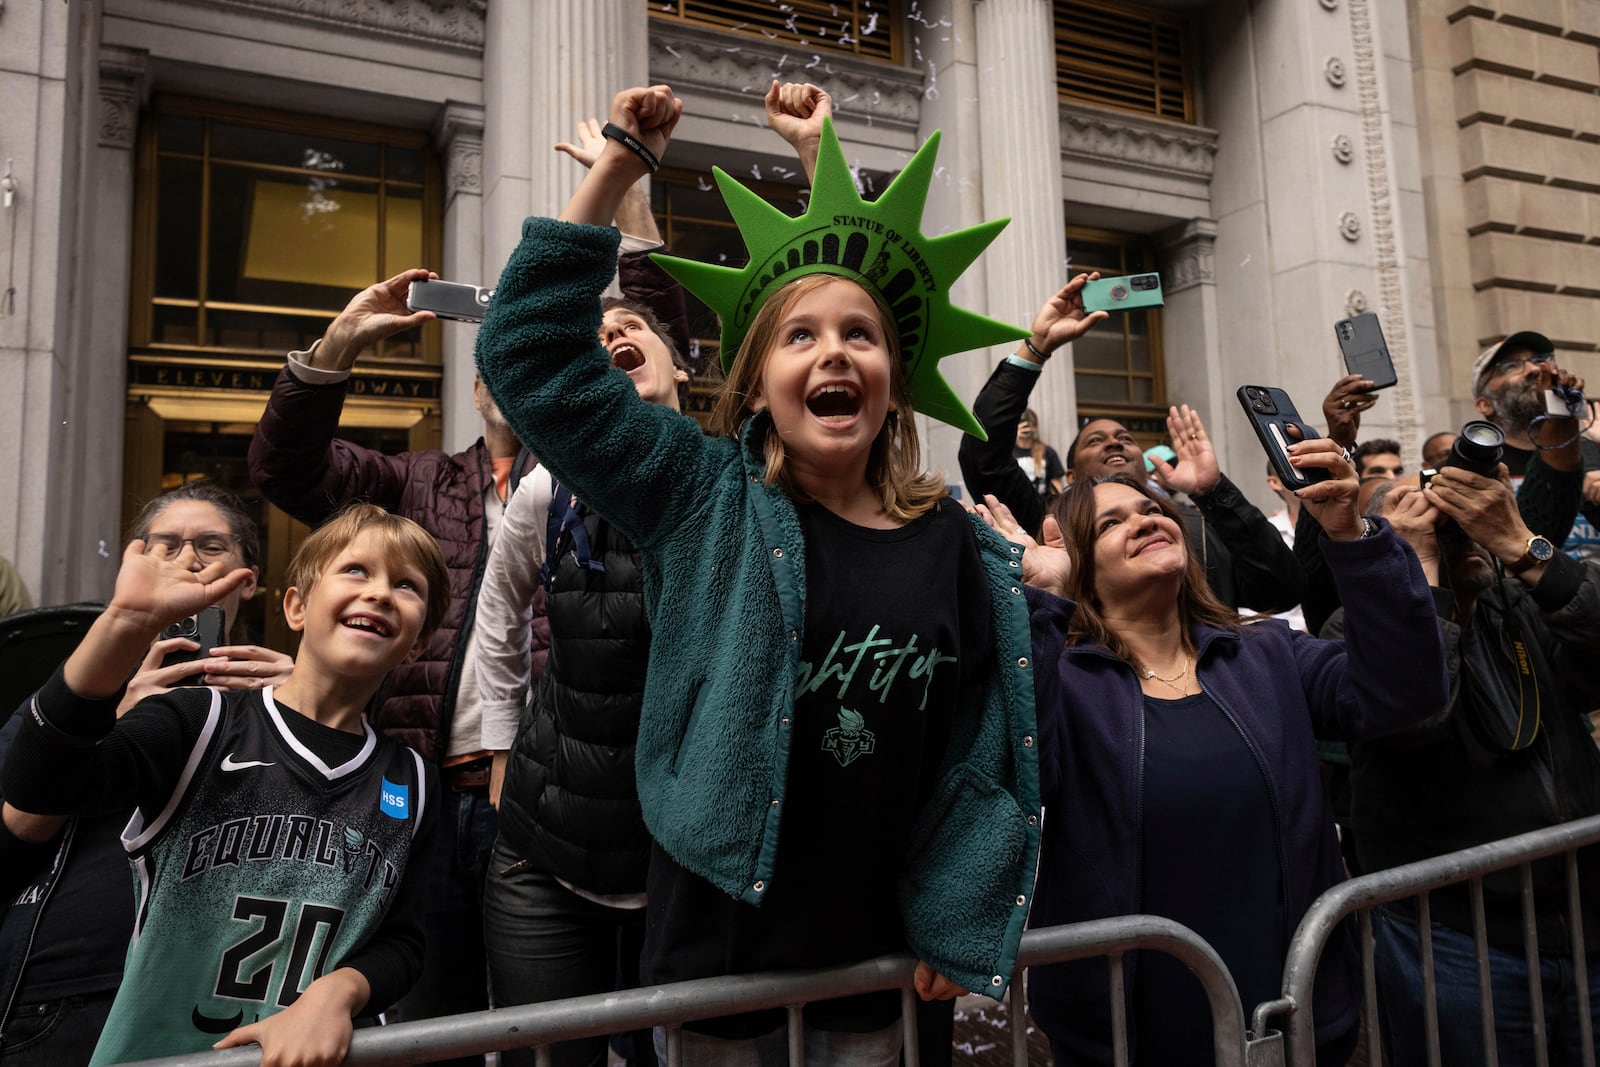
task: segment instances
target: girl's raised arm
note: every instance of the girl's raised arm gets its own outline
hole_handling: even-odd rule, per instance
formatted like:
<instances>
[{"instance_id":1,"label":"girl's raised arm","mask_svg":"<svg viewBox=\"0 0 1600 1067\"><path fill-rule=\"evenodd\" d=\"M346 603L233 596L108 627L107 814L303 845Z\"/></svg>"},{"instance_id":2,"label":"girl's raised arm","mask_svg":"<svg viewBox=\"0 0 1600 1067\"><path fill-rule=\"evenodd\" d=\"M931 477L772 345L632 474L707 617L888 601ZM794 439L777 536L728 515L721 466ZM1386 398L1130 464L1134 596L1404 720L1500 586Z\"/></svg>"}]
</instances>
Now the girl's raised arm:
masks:
<instances>
[{"instance_id":1,"label":"girl's raised arm","mask_svg":"<svg viewBox=\"0 0 1600 1067\"><path fill-rule=\"evenodd\" d=\"M654 172L682 113L683 104L666 84L625 90L616 95L603 133L608 142L560 215L560 221L611 227L623 199L645 173Z\"/></svg>"}]
</instances>

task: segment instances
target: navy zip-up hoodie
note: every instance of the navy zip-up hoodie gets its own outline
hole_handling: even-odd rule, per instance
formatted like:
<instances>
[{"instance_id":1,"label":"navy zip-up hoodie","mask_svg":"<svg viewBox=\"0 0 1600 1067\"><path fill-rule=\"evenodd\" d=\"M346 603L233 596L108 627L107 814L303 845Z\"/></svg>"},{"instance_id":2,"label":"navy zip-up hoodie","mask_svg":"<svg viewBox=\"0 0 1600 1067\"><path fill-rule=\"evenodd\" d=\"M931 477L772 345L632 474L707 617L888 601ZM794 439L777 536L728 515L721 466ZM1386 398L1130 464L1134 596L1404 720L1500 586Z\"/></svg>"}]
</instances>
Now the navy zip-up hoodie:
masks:
<instances>
[{"instance_id":1,"label":"navy zip-up hoodie","mask_svg":"<svg viewBox=\"0 0 1600 1067\"><path fill-rule=\"evenodd\" d=\"M1262 770L1274 809L1277 841L1240 841L1239 848L1276 848L1282 874L1284 947L1315 897L1344 877L1332 814L1322 790L1315 739L1362 740L1408 728L1437 714L1448 698L1444 652L1428 585L1413 552L1386 524L1371 538L1322 545L1351 618L1344 644L1312 638L1277 621L1257 622L1234 632L1194 625L1200 683L1240 730ZM1100 644L1067 644L1074 603L1031 588L1028 592L1036 663L1042 799L1046 809L1038 883L1029 924L1033 928L1141 912L1143 737L1142 695L1134 669ZM1107 967L1102 959L1033 968L1029 984L1030 1013L1050 1037L1087 1057L1111 1062ZM1314 1015L1319 1044L1355 1026L1359 1006L1359 975L1353 940L1343 934L1322 958L1315 985ZM1136 1057L1139 1020L1132 1015L1137 956L1129 957L1126 974L1131 1054ZM1206 893L1206 868L1230 863L1229 855L1195 857L1194 892Z\"/></svg>"}]
</instances>

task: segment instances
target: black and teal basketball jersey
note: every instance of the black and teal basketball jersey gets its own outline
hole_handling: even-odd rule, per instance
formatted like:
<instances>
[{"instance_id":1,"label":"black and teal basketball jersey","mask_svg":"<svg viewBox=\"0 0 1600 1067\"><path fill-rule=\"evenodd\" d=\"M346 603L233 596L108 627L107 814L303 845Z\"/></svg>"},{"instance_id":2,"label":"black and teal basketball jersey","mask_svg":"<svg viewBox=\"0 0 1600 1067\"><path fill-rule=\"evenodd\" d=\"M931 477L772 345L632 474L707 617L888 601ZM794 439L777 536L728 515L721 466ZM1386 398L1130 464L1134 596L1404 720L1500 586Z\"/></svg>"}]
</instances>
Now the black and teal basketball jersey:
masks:
<instances>
[{"instance_id":1,"label":"black and teal basketball jersey","mask_svg":"<svg viewBox=\"0 0 1600 1067\"><path fill-rule=\"evenodd\" d=\"M269 690L210 694L210 711L170 798L160 811L137 810L122 836L136 873L137 914L124 976L92 1063L109 1064L208 1049L222 1034L290 1006L312 980L335 969L378 930L406 873L412 842L428 802L421 756L363 726L366 741L348 761L331 767L291 731Z\"/></svg>"}]
</instances>

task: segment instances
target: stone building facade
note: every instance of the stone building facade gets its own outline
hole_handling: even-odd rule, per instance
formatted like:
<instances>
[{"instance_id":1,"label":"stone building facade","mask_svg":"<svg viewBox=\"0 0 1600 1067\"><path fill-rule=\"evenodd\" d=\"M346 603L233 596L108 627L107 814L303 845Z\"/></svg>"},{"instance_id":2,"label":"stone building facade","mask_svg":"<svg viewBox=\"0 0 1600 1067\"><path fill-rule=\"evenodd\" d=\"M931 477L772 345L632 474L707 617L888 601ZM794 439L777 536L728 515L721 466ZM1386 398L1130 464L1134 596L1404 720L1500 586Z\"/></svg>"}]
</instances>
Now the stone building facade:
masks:
<instances>
[{"instance_id":1,"label":"stone building facade","mask_svg":"<svg viewBox=\"0 0 1600 1067\"><path fill-rule=\"evenodd\" d=\"M1401 379L1367 418L1366 434L1399 437L1412 464L1422 436L1468 417L1468 364L1479 347L1522 327L1545 331L1575 368L1600 383L1600 49L1600 0L864 0L771 8L845 11L840 24L715 25L692 10L732 6L651 0L70 0L0 7L0 156L11 178L0 216L0 543L42 603L107 596L126 519L137 501L192 473L233 474L284 348L313 339L338 305L325 298L421 259L448 278L492 284L527 215L557 212L582 171L551 147L625 84L668 81L687 110L652 198L670 238L688 255L728 247L706 190L712 162L780 199L805 193L785 146L762 126L761 94L773 77L817 81L833 94L847 155L868 183L891 176L933 129L944 137L925 227L932 234L1004 215L1014 220L954 294L962 304L1023 324L1077 265L1160 270L1167 307L1056 358L1035 394L1046 438L1064 446L1082 413L1118 414L1153 439L1164 403L1189 402L1207 417L1227 471L1265 503L1261 455L1232 395L1245 382L1285 386L1310 419L1341 365L1331 323L1364 310L1379 312ZM450 323L364 360L345 416L351 432L381 447L466 446L478 432L470 397L472 327ZM1154 59L1155 107L1077 86L1148 28L1176 43ZM1004 350L946 360L944 373L970 398ZM373 251L358 261L316 235L333 214L357 227ZM268 509L269 586L297 531ZM927 425L930 462L956 479L954 432ZM884 36L882 52L840 41L851 34Z\"/></svg>"}]
</instances>

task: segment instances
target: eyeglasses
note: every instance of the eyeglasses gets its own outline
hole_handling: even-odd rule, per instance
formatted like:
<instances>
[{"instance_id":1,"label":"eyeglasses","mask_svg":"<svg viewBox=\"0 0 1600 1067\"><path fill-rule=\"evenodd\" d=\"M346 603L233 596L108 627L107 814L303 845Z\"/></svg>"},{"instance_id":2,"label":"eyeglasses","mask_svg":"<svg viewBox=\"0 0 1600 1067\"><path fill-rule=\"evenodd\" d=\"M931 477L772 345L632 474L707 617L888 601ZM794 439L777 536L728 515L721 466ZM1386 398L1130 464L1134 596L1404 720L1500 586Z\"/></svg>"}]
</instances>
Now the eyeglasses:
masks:
<instances>
[{"instance_id":1,"label":"eyeglasses","mask_svg":"<svg viewBox=\"0 0 1600 1067\"><path fill-rule=\"evenodd\" d=\"M220 532L205 532L186 539L175 534L154 533L147 535L145 552L150 555L157 546L165 548L167 558L175 558L186 544L192 546L197 557L204 562L213 562L227 557L241 540L240 535Z\"/></svg>"},{"instance_id":2,"label":"eyeglasses","mask_svg":"<svg viewBox=\"0 0 1600 1067\"><path fill-rule=\"evenodd\" d=\"M1492 364L1490 368L1491 374L1498 376L1507 376L1518 372L1525 364L1532 364L1536 366L1543 366L1553 363L1555 358L1553 352L1531 354L1521 357L1517 357L1500 360Z\"/></svg>"}]
</instances>

